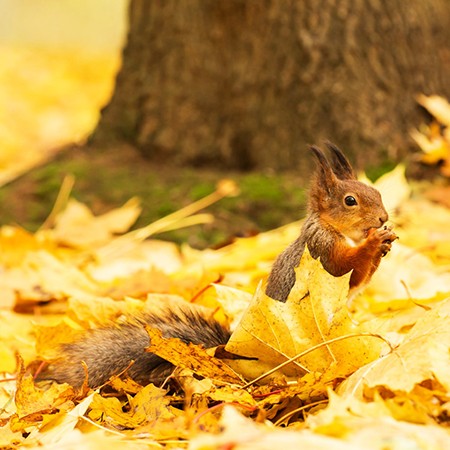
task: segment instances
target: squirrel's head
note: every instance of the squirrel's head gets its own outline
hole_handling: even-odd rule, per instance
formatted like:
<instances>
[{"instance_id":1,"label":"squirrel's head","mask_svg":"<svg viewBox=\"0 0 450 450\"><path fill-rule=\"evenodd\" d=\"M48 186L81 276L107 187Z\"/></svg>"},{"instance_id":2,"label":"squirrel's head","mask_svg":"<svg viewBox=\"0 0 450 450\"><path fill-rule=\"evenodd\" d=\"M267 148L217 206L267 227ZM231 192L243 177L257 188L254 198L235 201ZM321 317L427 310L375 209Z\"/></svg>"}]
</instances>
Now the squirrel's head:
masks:
<instances>
[{"instance_id":1,"label":"squirrel's head","mask_svg":"<svg viewBox=\"0 0 450 450\"><path fill-rule=\"evenodd\" d=\"M310 146L318 161L318 167L311 185L309 210L319 214L321 220L338 231L356 244L366 238L370 229L381 227L388 219L388 214L385 209L379 191L357 180L353 170L349 162L342 152L332 143L325 142L331 154L330 162L319 147Z\"/></svg>"}]
</instances>

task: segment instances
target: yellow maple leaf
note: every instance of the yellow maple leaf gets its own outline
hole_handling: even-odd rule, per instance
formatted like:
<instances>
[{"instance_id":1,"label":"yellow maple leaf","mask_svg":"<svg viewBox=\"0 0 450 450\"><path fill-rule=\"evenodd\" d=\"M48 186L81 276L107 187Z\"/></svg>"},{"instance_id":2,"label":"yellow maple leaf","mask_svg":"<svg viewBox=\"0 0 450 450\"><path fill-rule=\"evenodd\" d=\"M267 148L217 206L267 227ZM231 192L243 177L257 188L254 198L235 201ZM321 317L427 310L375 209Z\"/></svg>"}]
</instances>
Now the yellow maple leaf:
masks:
<instances>
[{"instance_id":1,"label":"yellow maple leaf","mask_svg":"<svg viewBox=\"0 0 450 450\"><path fill-rule=\"evenodd\" d=\"M363 327L352 322L346 305L350 274L339 277L335 277L326 272L319 261L312 258L306 250L296 271L297 276L295 284L286 303L279 302L268 297L259 289L226 347L229 352L249 358L257 358L257 362L237 360L229 361L230 365L248 378L257 377L296 356L306 353L281 369L286 376L297 377L309 372L324 372L333 366L335 376L341 376L349 373L378 357L384 343L371 336L356 336L365 331ZM340 340L344 335L349 338Z\"/></svg>"},{"instance_id":2,"label":"yellow maple leaf","mask_svg":"<svg viewBox=\"0 0 450 450\"><path fill-rule=\"evenodd\" d=\"M422 127L421 131L413 130L410 134L424 153L421 158L421 161L427 164L436 164L444 160L444 164L440 168L441 173L446 176L449 176L450 140L450 105L446 99L437 95L431 96L419 95L417 101L435 117L436 121L427 126ZM447 127L442 130L442 126Z\"/></svg>"},{"instance_id":3,"label":"yellow maple leaf","mask_svg":"<svg viewBox=\"0 0 450 450\"><path fill-rule=\"evenodd\" d=\"M423 154L421 157L421 161L426 164L436 164L441 161L449 159L450 153L450 145L444 137L440 135L434 135L430 133L428 135L421 132L417 130L413 130L410 134L415 141L423 152Z\"/></svg>"}]
</instances>

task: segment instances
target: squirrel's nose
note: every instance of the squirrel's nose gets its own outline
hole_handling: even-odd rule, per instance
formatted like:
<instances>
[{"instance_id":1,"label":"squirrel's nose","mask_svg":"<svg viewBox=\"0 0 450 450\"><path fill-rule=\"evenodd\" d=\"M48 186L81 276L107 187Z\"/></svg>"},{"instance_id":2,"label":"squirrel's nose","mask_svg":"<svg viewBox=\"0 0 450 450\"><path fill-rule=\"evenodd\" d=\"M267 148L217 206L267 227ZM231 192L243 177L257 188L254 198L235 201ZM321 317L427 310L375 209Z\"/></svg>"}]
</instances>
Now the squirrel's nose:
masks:
<instances>
[{"instance_id":1,"label":"squirrel's nose","mask_svg":"<svg viewBox=\"0 0 450 450\"><path fill-rule=\"evenodd\" d=\"M387 223L388 217L388 216L387 212L384 212L379 218L380 224L383 225L386 221Z\"/></svg>"}]
</instances>

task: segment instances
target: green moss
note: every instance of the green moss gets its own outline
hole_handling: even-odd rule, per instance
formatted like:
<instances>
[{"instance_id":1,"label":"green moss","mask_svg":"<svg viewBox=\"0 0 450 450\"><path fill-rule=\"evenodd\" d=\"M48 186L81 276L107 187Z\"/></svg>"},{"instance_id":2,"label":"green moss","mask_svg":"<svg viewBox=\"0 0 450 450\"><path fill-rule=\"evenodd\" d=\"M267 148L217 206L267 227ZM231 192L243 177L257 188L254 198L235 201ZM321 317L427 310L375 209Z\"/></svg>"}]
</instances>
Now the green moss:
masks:
<instances>
[{"instance_id":1,"label":"green moss","mask_svg":"<svg viewBox=\"0 0 450 450\"><path fill-rule=\"evenodd\" d=\"M141 199L143 211L135 226L143 226L177 210L213 192L218 181L224 178L233 178L242 192L236 198L226 198L208 208L207 212L212 213L216 220L211 224L183 229L164 234L159 237L180 242L186 242L197 247L215 246L233 237L270 229L300 218L303 210L305 194L301 187L302 181L288 175L281 175L254 173L234 173L155 166L134 157L129 159L125 150L121 153L95 152L92 148L81 152L67 152L45 166L34 170L11 184L0 189L1 224L17 223L34 232L43 222L51 211L64 177L68 174L74 174L76 181L72 196L85 203L98 215L125 203L130 198L136 196Z\"/></svg>"},{"instance_id":2,"label":"green moss","mask_svg":"<svg viewBox=\"0 0 450 450\"><path fill-rule=\"evenodd\" d=\"M256 173L252 173L245 176L242 181L241 188L243 192L245 192L246 196L249 200L260 201L267 202L265 201L276 202L283 201L287 194L283 188L282 181L279 177L267 176Z\"/></svg>"},{"instance_id":3,"label":"green moss","mask_svg":"<svg viewBox=\"0 0 450 450\"><path fill-rule=\"evenodd\" d=\"M190 189L190 193L189 197L194 201L198 200L210 194L215 191L215 187L214 183L207 183L200 181L199 184L195 185Z\"/></svg>"}]
</instances>

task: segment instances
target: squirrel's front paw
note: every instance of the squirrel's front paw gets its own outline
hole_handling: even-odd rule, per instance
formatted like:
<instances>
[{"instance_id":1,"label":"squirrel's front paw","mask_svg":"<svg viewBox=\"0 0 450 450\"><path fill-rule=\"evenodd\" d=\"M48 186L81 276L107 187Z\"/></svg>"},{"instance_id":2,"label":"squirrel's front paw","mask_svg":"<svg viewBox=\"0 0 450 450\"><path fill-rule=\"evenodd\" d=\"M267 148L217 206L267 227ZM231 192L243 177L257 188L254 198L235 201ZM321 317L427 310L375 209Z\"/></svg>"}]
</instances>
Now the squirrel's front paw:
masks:
<instances>
[{"instance_id":1,"label":"squirrel's front paw","mask_svg":"<svg viewBox=\"0 0 450 450\"><path fill-rule=\"evenodd\" d=\"M368 240L376 246L379 252L382 257L386 255L390 251L392 243L395 240L399 237L394 233L390 227L384 225L384 227L376 229L369 230L369 235Z\"/></svg>"}]
</instances>

